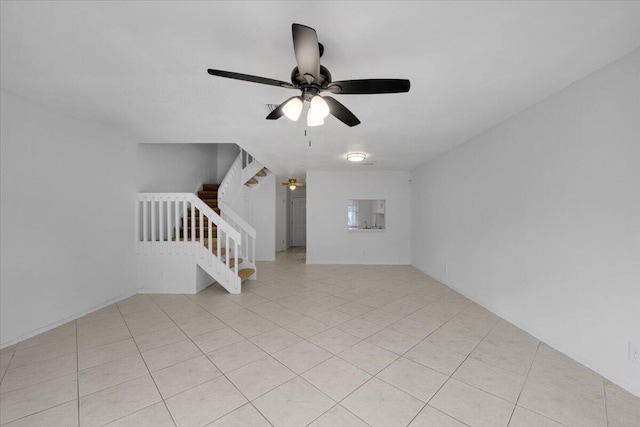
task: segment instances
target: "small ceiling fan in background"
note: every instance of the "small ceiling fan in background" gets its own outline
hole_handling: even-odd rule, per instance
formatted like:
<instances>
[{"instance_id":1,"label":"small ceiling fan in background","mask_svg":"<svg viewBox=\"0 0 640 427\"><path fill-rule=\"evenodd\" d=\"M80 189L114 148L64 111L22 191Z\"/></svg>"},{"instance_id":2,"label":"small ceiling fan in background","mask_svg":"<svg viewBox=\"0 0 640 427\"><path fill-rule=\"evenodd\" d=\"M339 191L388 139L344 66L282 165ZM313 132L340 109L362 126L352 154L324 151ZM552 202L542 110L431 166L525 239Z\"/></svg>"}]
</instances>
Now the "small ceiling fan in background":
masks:
<instances>
[{"instance_id":1,"label":"small ceiling fan in background","mask_svg":"<svg viewBox=\"0 0 640 427\"><path fill-rule=\"evenodd\" d=\"M297 187L301 187L305 185L305 184L301 182L296 182L298 181L294 178L291 178L287 181L289 182L282 182L281 185L286 186L288 186L291 191L295 190Z\"/></svg>"},{"instance_id":2,"label":"small ceiling fan in background","mask_svg":"<svg viewBox=\"0 0 640 427\"><path fill-rule=\"evenodd\" d=\"M292 70L290 83L273 79L226 71L212 69L208 69L208 73L212 75L291 89L301 90L301 95L292 97L283 102L268 115L265 119L276 120L284 115L296 122L302 112L304 101L308 101L310 106L307 118L307 126L323 125L326 117L331 114L350 127L360 124L360 120L342 104L330 96L320 96L320 92L329 92L336 95L355 94L375 94L409 92L410 86L410 81L405 79L369 79L337 81L333 82L330 71L319 63L324 50L323 45L318 42L316 31L312 28L299 24L292 24L293 43L297 66Z\"/></svg>"}]
</instances>

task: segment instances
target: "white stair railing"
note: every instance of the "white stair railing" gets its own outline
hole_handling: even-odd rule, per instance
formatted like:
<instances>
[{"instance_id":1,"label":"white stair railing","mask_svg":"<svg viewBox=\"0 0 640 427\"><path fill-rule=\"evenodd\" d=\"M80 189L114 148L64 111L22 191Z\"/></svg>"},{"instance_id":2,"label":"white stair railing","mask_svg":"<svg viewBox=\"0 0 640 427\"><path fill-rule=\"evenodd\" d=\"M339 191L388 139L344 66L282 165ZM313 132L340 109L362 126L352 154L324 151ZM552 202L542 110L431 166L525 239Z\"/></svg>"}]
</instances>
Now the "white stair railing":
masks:
<instances>
[{"instance_id":1,"label":"white stair railing","mask_svg":"<svg viewBox=\"0 0 640 427\"><path fill-rule=\"evenodd\" d=\"M243 191L248 191L243 185L259 171L265 167L262 164L245 151L241 150L225 176L218 190L218 205L223 219L233 225L240 235L242 244L240 249L242 258L256 271L250 278L255 279L257 271L255 253L256 231L237 211L242 211Z\"/></svg>"},{"instance_id":2,"label":"white stair railing","mask_svg":"<svg viewBox=\"0 0 640 427\"><path fill-rule=\"evenodd\" d=\"M137 253L142 254L172 254L195 255L198 265L202 268L231 293L241 293L241 280L238 274L238 259L242 246L241 234L233 226L224 220L212 209L194 194L188 193L139 193L137 197L136 210L136 233ZM217 237L213 237L213 225L217 228ZM187 225L189 220L192 226L190 234ZM228 266L232 259L232 269ZM223 248L226 254L223 260ZM186 225L181 230L181 224Z\"/></svg>"},{"instance_id":3,"label":"white stair railing","mask_svg":"<svg viewBox=\"0 0 640 427\"><path fill-rule=\"evenodd\" d=\"M230 209L236 210L240 210L241 193L242 185L243 185L242 178L243 160L246 155L245 151L241 150L224 177L218 189L218 203L224 202Z\"/></svg>"},{"instance_id":4,"label":"white stair railing","mask_svg":"<svg viewBox=\"0 0 640 427\"><path fill-rule=\"evenodd\" d=\"M235 228L235 230L239 232L241 245L240 248L242 258L245 260L255 269L255 252L256 230L227 205L223 202L219 201L218 206L221 211L221 217Z\"/></svg>"}]
</instances>

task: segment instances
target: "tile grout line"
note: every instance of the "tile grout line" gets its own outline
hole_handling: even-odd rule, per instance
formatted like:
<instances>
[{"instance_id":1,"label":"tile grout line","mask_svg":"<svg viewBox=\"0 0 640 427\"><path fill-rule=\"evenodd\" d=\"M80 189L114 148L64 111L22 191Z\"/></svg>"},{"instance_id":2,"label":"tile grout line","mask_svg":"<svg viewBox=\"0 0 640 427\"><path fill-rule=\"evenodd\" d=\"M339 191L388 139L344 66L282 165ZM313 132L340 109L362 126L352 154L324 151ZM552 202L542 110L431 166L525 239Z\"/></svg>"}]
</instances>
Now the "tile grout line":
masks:
<instances>
[{"instance_id":1,"label":"tile grout line","mask_svg":"<svg viewBox=\"0 0 640 427\"><path fill-rule=\"evenodd\" d=\"M248 399L246 395L240 390L238 388L238 390L256 409L265 419L267 418L253 403L253 401L267 394L281 386L293 380L294 379L299 378L312 386L313 388L317 390L336 404L334 405L326 411L319 416L318 418L323 415L330 410L335 406L339 404L339 401L336 401L325 393L325 392L319 389L313 384L307 381L302 375L303 374L321 364L334 357L337 357L353 366L354 366L359 369L362 370L362 369L358 367L343 359L336 354L329 351L329 353L333 354L332 355L329 359L326 359L306 370L300 374L297 373L293 371L277 359L271 354L267 352L265 352L267 356L262 357L261 359L264 358L269 357L279 363L288 370L297 375L293 378L287 381L272 388L258 396L254 399L252 400ZM210 359L207 353L205 353L205 356L211 361L227 380L237 388L233 382L218 368L214 361ZM315 346L317 346L315 343L311 342L306 338L300 336L290 331L288 331L299 337L303 341ZM280 351L285 350L298 344L300 343L296 343L279 350L277 351ZM365 340L361 339L358 342L344 350L342 351L345 351L350 348L364 341ZM238 370L243 368L254 362L252 362L233 370ZM245 307L257 315L264 318L263 316L258 313L254 312L249 308ZM282 326L278 325L279 329L288 330L284 327L287 325ZM233 330L237 332L234 328L227 324L227 326ZM250 342L252 342L252 344L257 345L251 341L247 338L243 338L246 340ZM393 360L395 361L390 362L390 364L397 360L400 356ZM231 344L220 349L225 348L230 346L234 344ZM322 332L317 333L319 334L311 335L313 336L321 334ZM260 346L257 347L264 351ZM366 384L369 380L368 380L362 385ZM357 415L353 414L359 419L360 419ZM223 320L219 319L220 320L224 323L226 324ZM367 371L362 371L365 372L370 375ZM211 314L215 317L215 316L212 312ZM336 327L334 327L329 328L332 329ZM268 333L270 331L268 331L264 333ZM327 351L329 350L324 349L323 350ZM382 349L386 351L388 350L384 349ZM199 306L203 308L205 307ZM319 321L322 323L324 322ZM313 422L314 420L310 421ZM198 348L200 348L199 345ZM224 416L228 414L223 415ZM329 326L331 325L326 325ZM257 334L260 335L262 334ZM355 337L358 338L360 337ZM376 344L371 344L374 345ZM321 348L323 347L318 347ZM232 372L234 371L229 371ZM372 378L374 377L373 375Z\"/></svg>"},{"instance_id":2,"label":"tile grout line","mask_svg":"<svg viewBox=\"0 0 640 427\"><path fill-rule=\"evenodd\" d=\"M34 383L11 390L1 393L6 394L16 392L25 388L34 386L66 376L70 375L74 372L71 372L64 374L51 378ZM62 358L63 357L72 355L74 353L69 353L58 356L38 362L31 363L27 365L24 365L13 369L19 369L27 367L33 365L54 360L58 358ZM42 411L37 411L40 412Z\"/></svg>"},{"instance_id":3,"label":"tile grout line","mask_svg":"<svg viewBox=\"0 0 640 427\"><path fill-rule=\"evenodd\" d=\"M79 366L79 355L78 332L78 328L77 319L73 322L75 323L76 337L76 374L77 396L77 414L78 426L82 425L81 424L80 415L80 401L79 378L80 371Z\"/></svg>"},{"instance_id":4,"label":"tile grout line","mask_svg":"<svg viewBox=\"0 0 640 427\"><path fill-rule=\"evenodd\" d=\"M21 417L11 421L6 422L8 423L3 423L2 426L8 425L10 423L14 423L18 421L23 420L28 417L45 412L46 411L62 406L72 402L73 399L68 401L61 403L49 408L43 409Z\"/></svg>"},{"instance_id":5,"label":"tile grout line","mask_svg":"<svg viewBox=\"0 0 640 427\"><path fill-rule=\"evenodd\" d=\"M166 403L164 398L158 387L156 382L150 370L146 361L143 356L131 330L125 319L121 312L120 307L116 304L118 311L122 317L129 332L132 340L136 346L139 355L145 365L149 376L153 382L157 392L166 410L169 414L174 425L174 426L178 426L176 422ZM154 405L158 403L157 402L147 407L126 415L118 419L121 419ZM159 308L164 312L159 306L153 299L149 297L150 300ZM109 422L117 421L118 420L113 420ZM172 322L174 320L170 319Z\"/></svg>"},{"instance_id":6,"label":"tile grout line","mask_svg":"<svg viewBox=\"0 0 640 427\"><path fill-rule=\"evenodd\" d=\"M374 308L366 313L353 317L353 318L341 323L338 325L331 327L329 328L332 329L337 329L337 326L339 326L339 325L347 322L356 318L360 318L360 316L361 316L368 313L368 312L376 310L375 306ZM368 382L373 378L377 378L376 375L378 374L370 376L372 377L371 378L354 390L342 399L341 401L345 399L351 394ZM339 355L334 353L332 357L337 357L347 363L361 370L363 370L357 366L354 365L346 360L342 359ZM365 342L365 339L361 339L359 337L355 337L361 340L351 346L347 347L347 349L341 351L340 353L343 351L345 351L354 346L363 342ZM454 319L457 315L454 315L452 318L447 321L442 325L435 330L431 332L428 336L423 339L423 340L433 333L445 324ZM257 399L262 396L274 390L282 385L281 383L280 385L277 386L271 389L257 397L255 398ZM380 372L403 356L395 354L398 356L395 359L383 368ZM250 307L246 307L242 306L246 309L261 317L261 318L265 318L262 315L252 310L251 309ZM420 309L424 308L424 306L422 307L417 309L410 312L400 319L401 320L412 314L416 311L420 310ZM287 381L284 383L282 383L285 384L290 381L291 381L296 378L299 377L304 381L307 383L308 383L302 376L294 372L296 375L296 377L291 379L292 380ZM318 388L314 386L316 385L311 384L311 386L312 386L324 395L328 397L330 399L335 402L333 399L321 390L317 389ZM273 357L270 353L267 353L268 356L275 360L279 363L281 364L283 363ZM217 317L215 315L202 306L196 302L197 305L205 309L205 311L209 312L211 314L215 317ZM220 320L224 323L230 328L236 332L237 332L234 328L229 325L223 320L219 319ZM315 345L315 344L309 341L306 338L300 337L303 340L313 345ZM285 325L283 326L276 324L280 330L281 329L286 330ZM285 350L297 344L293 344L293 345L285 347L285 348L280 350L278 351ZM431 301L427 304L425 305L428 305L445 296L442 296L442 297L435 299L437 300ZM289 308L290 307L281 306L283 307L297 312L298 311L297 310ZM217 369L217 366L213 360L209 359L214 365ZM273 302L277 304L277 299L273 300L268 301L270 302ZM310 367L307 371L320 364L324 362L325 361L321 362L311 368ZM392 385L391 386L404 393L405 392ZM343 305L351 303L357 301L351 301L350 299L350 301L344 304L341 305ZM283 365L285 368L290 370L287 366ZM369 344L379 347L372 343L369 343ZM472 304L468 304L468 305L464 307L467 308L467 307ZM209 357L205 352L205 357L206 355L208 359ZM340 306L342 306L340 305L333 308L334 309ZM382 348L382 350L389 351L383 348ZM363 371L370 375L372 375L367 372L365 371ZM253 401L246 399L249 400L253 405ZM299 313L303 315L305 314L303 313L298 312ZM323 332L321 332L319 333L314 335L314 336L319 334ZM264 413L263 415L258 409L258 413L259 411L264 417ZM223 374L226 378L226 374L223 373ZM411 293L407 295L404 296L412 295L411 294ZM236 369L240 369L243 367L240 367ZM244 395L245 394L240 391L243 395L244 397ZM402 297L398 299L401 299L405 297ZM348 315L350 314L348 313L344 313ZM336 402L336 404L339 404L339 402ZM232 384L234 383L229 380ZM250 341L251 342L249 339L245 338L246 339ZM231 345L233 345L234 344L230 344L229 346ZM420 343L418 341L418 343L416 345ZM322 321L319 322L323 323ZM335 406L334 404L332 407ZM256 344L254 343L253 343L254 345ZM199 345L198 348L200 348ZM227 346L225 346L225 347L229 347ZM259 346L258 346L259 348L261 347ZM200 349L201 351L203 350L201 349ZM284 297L287 298L289 297ZM259 305L261 304L256 304ZM389 313L392 314L394 313ZM246 366L248 365L243 365Z\"/></svg>"},{"instance_id":7,"label":"tile grout line","mask_svg":"<svg viewBox=\"0 0 640 427\"><path fill-rule=\"evenodd\" d=\"M11 356L4 372L1 378L0 379L0 384L3 382L5 377L9 370L9 368L17 350L17 347L12 351Z\"/></svg>"},{"instance_id":8,"label":"tile grout line","mask_svg":"<svg viewBox=\"0 0 640 427\"><path fill-rule=\"evenodd\" d=\"M368 426L373 427L371 425L355 414L348 409L341 405L340 402L336 402L333 406L326 411L321 414L306 424L307 427L322 417L333 409L338 406L342 408L348 412Z\"/></svg>"},{"instance_id":9,"label":"tile grout line","mask_svg":"<svg viewBox=\"0 0 640 427\"><path fill-rule=\"evenodd\" d=\"M340 401L336 402L336 404L340 404L340 402L344 401L347 397L363 386L367 383L373 378L377 378L378 380L382 381L391 386L399 391L403 393L407 393L402 390L398 388L391 384L389 384L385 381L377 377L377 374L373 375L357 366L339 356L339 353L343 353L342 352L347 350L363 342L366 342L366 339L360 339L359 337L355 336L353 336L359 339L361 340L359 341L351 346L350 346L343 350L338 353L338 354L330 352L331 353L334 355L331 357L336 357L345 362L355 367L360 370L361 370L369 375L371 375L371 378L370 378L358 387L341 399ZM335 402L336 401L321 390L318 389L315 385L310 383L304 379L301 375L297 375L297 377L301 377L303 381L307 382L308 383L320 392L326 396L330 399ZM445 324L454 319L457 315L458 314L454 315L454 316L428 335L423 340L419 341L416 345L417 345L422 341L423 341L429 336L439 329ZM394 353L397 357L383 368L383 369L378 372L378 373L385 369L400 358L401 357L403 357L403 355L397 355L396 353L392 352L390 353ZM330 328L331 329L337 329L337 325L338 327L339 325L347 322L356 318L360 318L363 315L368 313L369 312L365 313L364 313L358 316L353 317L353 318L339 324ZM399 320L397 321L399 321L414 313L415 312L425 307L423 305L423 307L416 309L407 314ZM279 386L277 386L261 395L262 396L274 390L282 385L281 383ZM316 345L305 338L301 338L305 341L313 345ZM380 348L385 351L389 351L385 349L372 343L368 343L370 344ZM324 361L323 361L311 368L310 368L306 371L305 372L312 369L322 363L324 363ZM436 300L432 301L425 305L425 306L430 304L436 301L441 298L437 298ZM465 307L463 310L467 308L467 307L471 305L471 303L466 306ZM286 329L282 326L278 325L281 329ZM371 308L373 309L368 312L376 310L376 308ZM256 314L260 316L262 316L258 313L253 312ZM269 354L267 352L267 354L273 358L274 357ZM360 419L357 415L354 414L356 417ZM292 347L291 346L289 346L284 349ZM319 333L315 335L318 335L322 333L322 332ZM411 294L411 293L407 295L404 296L412 295ZM355 301L349 301L352 302L357 302ZM325 412L327 412L331 409L330 407L330 409ZM411 350L410 348L407 352ZM292 346L295 345L297 344L293 344ZM348 304L350 303L346 303L344 304ZM336 308L338 307L334 307L334 309ZM418 413L419 414L421 411L418 412ZM389 313L391 314L393 314L394 313ZM400 298L401 299L405 297ZM287 381L288 382L292 380ZM349 411L350 413L352 412L350 411ZM398 300L393 300L396 301ZM287 308L289 307L284 307ZM252 311L254 310L249 310ZM350 313L345 313L348 314ZM376 334L371 334L374 335ZM442 297L444 297L443 295ZM296 311L295 309L294 311ZM384 311L383 309L382 311ZM462 312L461 310L460 312ZM386 312L388 313L390 312ZM397 323L396 321L395 323ZM384 327L383 329L385 329ZM340 330L339 328L338 330ZM344 332L343 330L342 332ZM350 333L349 335L351 335ZM313 336L315 336L314 334ZM413 348L412 346L411 348ZM281 351L280 349L279 351ZM238 369L240 369L239 367ZM429 369L431 369L430 367ZM413 395L412 397L414 397ZM336 406L335 404L334 406ZM340 406L342 406L341 404ZM494 326L495 328L495 325ZM487 333L488 335L488 332ZM415 348L415 345L414 346ZM406 355L406 352L405 353ZM446 381L445 382L446 384ZM443 384L444 386L444 383ZM426 407L426 404L425 405ZM424 406L423 407L424 409ZM322 417L322 414L321 415ZM417 417L417 414L416 415Z\"/></svg>"},{"instance_id":10,"label":"tile grout line","mask_svg":"<svg viewBox=\"0 0 640 427\"><path fill-rule=\"evenodd\" d=\"M406 393L406 392L391 384L390 384L383 380L377 377L377 375L389 366L394 363L401 357L421 342L423 341L429 336L445 324L449 322L451 320L457 316L454 316L453 318L446 322L435 330L433 331L422 340L417 343L408 350L402 355L397 355L396 353L392 352L390 353L393 353L397 356L393 361L388 364L376 374L372 375L368 372L346 360L339 356L339 353L341 353L361 343L366 341L366 339L362 339L357 343L356 343L344 350L343 350L337 354L334 354L334 357L338 357L338 358L346 363L353 366L369 375L371 375L371 378L370 378L362 384L342 398L341 400L337 402L338 405L345 400L351 395L366 384L371 381L371 379L375 378L403 393ZM415 312L425 307L423 307L415 310L407 314L399 320L397 321L399 321L414 313ZM426 407L428 403L426 403L422 408L414 417L410 422ZM385 349L372 343L368 343L370 344L380 348L386 351L389 351ZM354 318L359 318L366 313L361 314L363 315L357 316ZM345 408L348 412L353 413L346 408ZM321 392L326 395L322 390L318 390ZM316 385L310 384L313 386L317 389L318 388L314 386ZM408 395L409 395L415 398L415 396L413 396L407 393ZM353 414L359 419L360 419L357 415ZM332 400L333 400L329 395L328 397ZM376 308L375 307L374 309L370 311L376 310ZM336 325L336 326L332 328L335 328L339 325ZM340 406L344 408L344 406L340 405ZM429 305L431 302L430 303L425 305ZM397 323L396 321L394 324ZM439 390L442 386L438 389ZM389 313L392 314L394 313ZM344 323L346 322L341 322ZM371 334L374 335L376 334ZM358 338L360 337L355 337ZM323 363L325 362L320 362Z\"/></svg>"},{"instance_id":11,"label":"tile grout line","mask_svg":"<svg viewBox=\"0 0 640 427\"><path fill-rule=\"evenodd\" d=\"M23 419L46 411L66 404L70 402L75 399L71 399L51 407L36 411L16 419L8 422L15 422ZM71 372L66 374L62 375L52 378L48 380L42 381L36 383L3 393L2 394L14 392L21 390L27 387L34 386L42 383L60 378L66 376L71 375ZM50 359L46 359L45 361L54 359L58 357L62 357L66 356L72 353L68 353ZM16 351L17 351L17 345L13 352L9 364L12 361ZM76 382L77 388L79 387L78 382L78 372L76 369ZM19 367L20 368L42 362L35 362ZM79 422L79 394L77 398L78 402L78 424ZM7 365L7 369L4 374L2 380L4 380L4 377L8 371L9 365ZM78 363L77 354L76 354L76 367ZM28 347L31 348L38 346ZM76 336L77 334L77 328L76 330Z\"/></svg>"},{"instance_id":12,"label":"tile grout line","mask_svg":"<svg viewBox=\"0 0 640 427\"><path fill-rule=\"evenodd\" d=\"M171 317L163 308L159 306L159 307L165 314L171 318L171 320L182 333L184 333L188 340L192 342L215 368L220 372L221 376L225 378L247 401L247 403L254 407L259 414L270 424L273 425L262 412L260 412L258 408L253 405L253 402L239 389L215 363L209 356L209 355L202 350L193 340L191 336L190 338L175 321ZM246 405L245 403L239 407L234 409L207 423L207 425L212 423L224 417L242 407ZM218 318L203 307L199 304L193 300L194 303L217 319L222 322L235 332L239 334L236 330L232 328L228 325L222 320ZM208 380L201 384L199 384L170 397L174 397L184 393L202 385L212 380ZM167 406L167 411L169 412L173 420L173 416ZM184 362L179 362L171 366L177 365ZM209 333L210 332L206 332L202 335ZM177 424L174 419L174 423ZM244 336L242 337L247 340ZM230 346L234 344L230 344ZM225 346L224 348L229 346ZM164 403L164 397L163 400Z\"/></svg>"},{"instance_id":13,"label":"tile grout line","mask_svg":"<svg viewBox=\"0 0 640 427\"><path fill-rule=\"evenodd\" d=\"M466 356L465 358L458 366L448 377L438 389L425 404L421 410L415 415L411 422L426 408L433 399L440 391L451 379L456 379L452 377L466 361L475 350L493 330L494 330L498 323L498 320L491 328L483 337ZM465 308L444 324L439 327L426 337L423 341L425 340L443 326L451 321L457 317L465 309L472 304L468 304ZM459 420L450 414L440 411L450 417L465 424L467 424ZM434 344L433 344L431 344L439 348L442 348ZM435 406L434 409L439 410Z\"/></svg>"},{"instance_id":14,"label":"tile grout line","mask_svg":"<svg viewBox=\"0 0 640 427\"><path fill-rule=\"evenodd\" d=\"M602 379L603 387L603 392L605 411L605 417L606 425L609 426L608 413L607 397L606 390L605 379L603 375Z\"/></svg>"},{"instance_id":15,"label":"tile grout line","mask_svg":"<svg viewBox=\"0 0 640 427\"><path fill-rule=\"evenodd\" d=\"M539 349L542 343L539 339L538 344L525 378L525 380L516 400L516 404L509 420L510 424L516 408L518 407L519 400L529 378L529 375L532 369L539 351ZM545 415L539 413L535 411L525 408L526 409L531 411L544 417L560 424L564 425L564 423L560 422Z\"/></svg>"}]
</instances>

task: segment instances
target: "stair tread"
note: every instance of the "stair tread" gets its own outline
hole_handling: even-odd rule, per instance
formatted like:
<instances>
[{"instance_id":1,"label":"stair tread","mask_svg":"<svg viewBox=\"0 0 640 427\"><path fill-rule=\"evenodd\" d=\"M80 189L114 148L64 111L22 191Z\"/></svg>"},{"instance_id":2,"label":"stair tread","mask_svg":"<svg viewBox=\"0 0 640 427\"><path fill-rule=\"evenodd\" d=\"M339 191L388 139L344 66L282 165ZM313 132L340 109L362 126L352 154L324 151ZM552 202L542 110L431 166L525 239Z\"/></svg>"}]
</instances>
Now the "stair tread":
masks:
<instances>
[{"instance_id":1,"label":"stair tread","mask_svg":"<svg viewBox=\"0 0 640 427\"><path fill-rule=\"evenodd\" d=\"M220 214L220 209L217 207L210 207L218 214ZM191 208L188 208L187 210L189 217L191 214ZM198 215L199 215L199 210L198 212L197 208L195 214Z\"/></svg>"},{"instance_id":2,"label":"stair tread","mask_svg":"<svg viewBox=\"0 0 640 427\"><path fill-rule=\"evenodd\" d=\"M203 184L202 192L203 191L217 191L219 188L220 184Z\"/></svg>"},{"instance_id":3,"label":"stair tread","mask_svg":"<svg viewBox=\"0 0 640 427\"><path fill-rule=\"evenodd\" d=\"M208 198L214 199L214 198L218 199L217 198L218 191L198 191L198 195L201 199Z\"/></svg>"},{"instance_id":4,"label":"stair tread","mask_svg":"<svg viewBox=\"0 0 640 427\"><path fill-rule=\"evenodd\" d=\"M257 176L263 177L267 175L266 171L263 169L262 169L255 174Z\"/></svg>"},{"instance_id":5,"label":"stair tread","mask_svg":"<svg viewBox=\"0 0 640 427\"><path fill-rule=\"evenodd\" d=\"M191 237L193 233L193 231L189 230L186 231L182 230L180 232L180 236L183 237L186 233L187 237ZM210 234L212 238L217 238L217 230L211 230ZM197 237L201 234L197 228L195 231L195 236ZM206 238L208 234L206 230L205 230L202 237Z\"/></svg>"},{"instance_id":6,"label":"stair tread","mask_svg":"<svg viewBox=\"0 0 640 427\"><path fill-rule=\"evenodd\" d=\"M253 178L249 179L246 183L247 184L256 184L260 181L256 180L258 179Z\"/></svg>"},{"instance_id":7,"label":"stair tread","mask_svg":"<svg viewBox=\"0 0 640 427\"><path fill-rule=\"evenodd\" d=\"M177 237L173 236L175 237L172 237L172 241L192 241L191 236L185 239L183 236ZM203 245L208 248L208 240L206 235L204 236ZM194 240L200 242L200 236L196 236ZM218 240L217 239L216 237L212 237L211 239L214 243Z\"/></svg>"},{"instance_id":8,"label":"stair tread","mask_svg":"<svg viewBox=\"0 0 640 427\"><path fill-rule=\"evenodd\" d=\"M245 268L247 269L242 269L238 271L238 275L241 279L242 283L243 282L249 278L249 277L255 273L255 269L249 268Z\"/></svg>"},{"instance_id":9,"label":"stair tread","mask_svg":"<svg viewBox=\"0 0 640 427\"><path fill-rule=\"evenodd\" d=\"M234 268L235 266L235 258L232 258L232 256L229 260L229 268ZM242 264L243 260L242 258L238 258L238 265ZM223 263L227 264L227 259L223 260Z\"/></svg>"}]
</instances>

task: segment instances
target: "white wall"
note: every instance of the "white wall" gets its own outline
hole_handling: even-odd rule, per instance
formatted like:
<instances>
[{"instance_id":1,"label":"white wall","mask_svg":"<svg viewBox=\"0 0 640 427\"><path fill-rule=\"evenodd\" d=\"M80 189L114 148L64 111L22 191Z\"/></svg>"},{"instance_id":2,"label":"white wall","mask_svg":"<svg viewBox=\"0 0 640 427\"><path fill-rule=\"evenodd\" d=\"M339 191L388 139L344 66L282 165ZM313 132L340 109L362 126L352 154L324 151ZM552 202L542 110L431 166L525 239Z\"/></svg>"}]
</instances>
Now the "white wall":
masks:
<instances>
[{"instance_id":1,"label":"white wall","mask_svg":"<svg viewBox=\"0 0 640 427\"><path fill-rule=\"evenodd\" d=\"M1 199L0 298L0 346L6 346L119 298L135 292L134 213L136 146L129 137L107 126L67 117L2 90L0 116Z\"/></svg>"},{"instance_id":2,"label":"white wall","mask_svg":"<svg viewBox=\"0 0 640 427\"><path fill-rule=\"evenodd\" d=\"M240 149L236 144L228 143L226 144L217 144L216 178L215 183L221 183L229 169L239 153Z\"/></svg>"},{"instance_id":3,"label":"white wall","mask_svg":"<svg viewBox=\"0 0 640 427\"><path fill-rule=\"evenodd\" d=\"M261 179L261 183L256 187L250 189L251 193L250 210L251 214L247 222L256 229L256 260L261 261L271 261L275 260L276 243L276 209L275 205L276 195L276 183L275 174L271 173L266 177Z\"/></svg>"},{"instance_id":4,"label":"white wall","mask_svg":"<svg viewBox=\"0 0 640 427\"><path fill-rule=\"evenodd\" d=\"M194 247L193 255L183 253L170 255L162 254L139 254L137 263L138 279L137 284L140 293L182 293L192 294L200 291L216 281L209 274L197 265L197 257L194 253L199 249L199 245L186 244Z\"/></svg>"},{"instance_id":5,"label":"white wall","mask_svg":"<svg viewBox=\"0 0 640 427\"><path fill-rule=\"evenodd\" d=\"M218 144L150 144L138 144L138 192L195 192L200 189L203 183L219 183L218 177Z\"/></svg>"},{"instance_id":6,"label":"white wall","mask_svg":"<svg viewBox=\"0 0 640 427\"><path fill-rule=\"evenodd\" d=\"M412 264L448 284L494 312L634 393L640 395L640 366L628 361L628 343L640 339L640 49L628 55L413 172Z\"/></svg>"},{"instance_id":7,"label":"white wall","mask_svg":"<svg viewBox=\"0 0 640 427\"><path fill-rule=\"evenodd\" d=\"M410 264L410 173L401 171L357 172L307 171L307 264ZM386 199L386 231L347 231L347 199Z\"/></svg>"}]
</instances>

